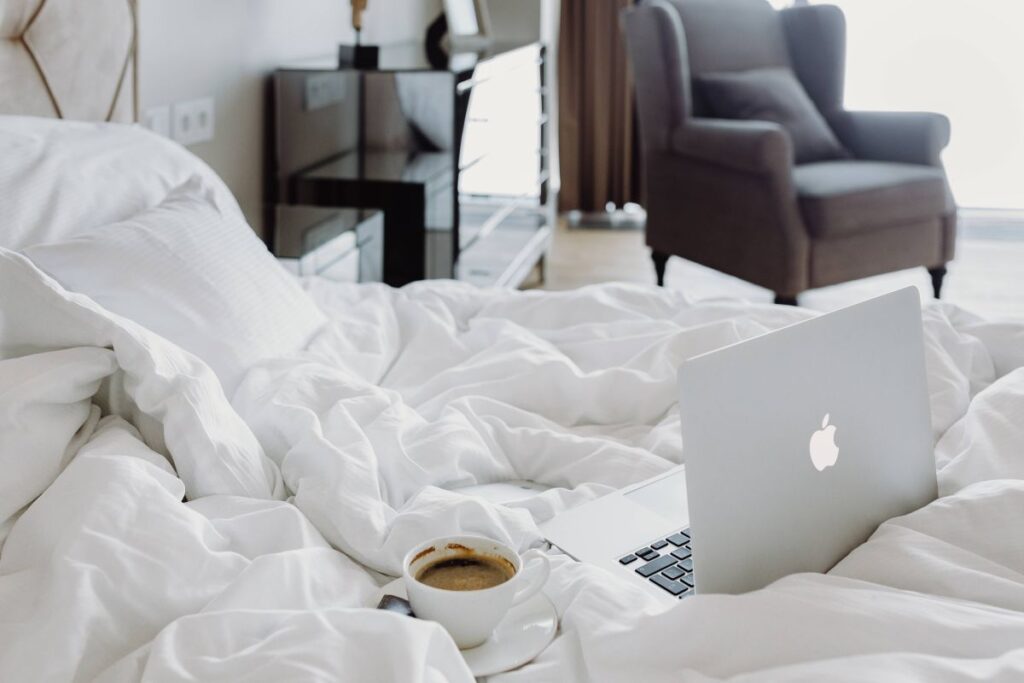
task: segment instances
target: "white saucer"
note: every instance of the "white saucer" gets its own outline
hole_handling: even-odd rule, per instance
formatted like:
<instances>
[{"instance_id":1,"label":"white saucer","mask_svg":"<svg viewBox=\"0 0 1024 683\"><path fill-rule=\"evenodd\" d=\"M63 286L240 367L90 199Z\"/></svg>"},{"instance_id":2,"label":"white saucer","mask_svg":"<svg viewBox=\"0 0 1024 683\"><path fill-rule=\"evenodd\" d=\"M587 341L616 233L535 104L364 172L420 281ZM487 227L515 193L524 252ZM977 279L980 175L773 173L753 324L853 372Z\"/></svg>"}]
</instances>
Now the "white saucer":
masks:
<instances>
[{"instance_id":1,"label":"white saucer","mask_svg":"<svg viewBox=\"0 0 1024 683\"><path fill-rule=\"evenodd\" d=\"M531 661L544 650L553 639L558 627L557 613L553 605L541 592L525 602L512 608L503 620L499 623L491 637L482 646L460 651L475 678L488 676L514 669ZM406 599L407 595L403 579L399 578L381 588L381 596L388 594Z\"/></svg>"}]
</instances>

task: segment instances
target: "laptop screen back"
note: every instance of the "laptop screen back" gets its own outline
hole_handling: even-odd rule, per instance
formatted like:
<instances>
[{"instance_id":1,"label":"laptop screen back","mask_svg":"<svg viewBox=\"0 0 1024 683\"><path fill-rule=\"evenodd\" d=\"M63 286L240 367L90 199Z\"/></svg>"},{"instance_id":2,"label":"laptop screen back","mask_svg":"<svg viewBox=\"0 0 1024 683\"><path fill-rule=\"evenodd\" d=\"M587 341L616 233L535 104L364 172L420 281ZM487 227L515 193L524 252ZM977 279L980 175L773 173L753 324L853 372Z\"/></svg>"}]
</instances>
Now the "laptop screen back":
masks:
<instances>
[{"instance_id":1,"label":"laptop screen back","mask_svg":"<svg viewBox=\"0 0 1024 683\"><path fill-rule=\"evenodd\" d=\"M801 571L825 572L872 533L882 521L912 511L936 497L936 487L919 297L915 288L908 288L686 361L679 371L680 411L697 591L737 593L759 588L782 576Z\"/></svg>"}]
</instances>

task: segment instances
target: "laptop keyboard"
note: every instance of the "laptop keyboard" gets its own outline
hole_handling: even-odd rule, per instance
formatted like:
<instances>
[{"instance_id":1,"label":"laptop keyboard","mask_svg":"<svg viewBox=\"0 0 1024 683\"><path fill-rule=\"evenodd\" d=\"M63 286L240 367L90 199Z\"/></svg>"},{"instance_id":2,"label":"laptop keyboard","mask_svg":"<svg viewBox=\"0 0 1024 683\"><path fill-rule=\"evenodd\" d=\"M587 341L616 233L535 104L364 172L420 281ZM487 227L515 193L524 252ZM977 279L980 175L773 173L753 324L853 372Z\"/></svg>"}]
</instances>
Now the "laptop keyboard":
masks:
<instances>
[{"instance_id":1,"label":"laptop keyboard","mask_svg":"<svg viewBox=\"0 0 1024 683\"><path fill-rule=\"evenodd\" d=\"M694 593L693 561L689 528L655 542L619 559L619 563L634 570L636 575L653 583L670 594L681 599Z\"/></svg>"}]
</instances>

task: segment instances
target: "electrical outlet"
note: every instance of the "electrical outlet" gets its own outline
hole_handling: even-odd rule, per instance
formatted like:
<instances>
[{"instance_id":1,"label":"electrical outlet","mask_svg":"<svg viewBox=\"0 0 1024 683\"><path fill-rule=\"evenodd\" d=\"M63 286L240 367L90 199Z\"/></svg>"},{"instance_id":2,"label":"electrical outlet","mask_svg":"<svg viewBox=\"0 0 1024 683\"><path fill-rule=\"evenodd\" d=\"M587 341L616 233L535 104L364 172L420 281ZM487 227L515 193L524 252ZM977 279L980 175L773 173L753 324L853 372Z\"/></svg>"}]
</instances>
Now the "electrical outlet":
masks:
<instances>
[{"instance_id":1,"label":"electrical outlet","mask_svg":"<svg viewBox=\"0 0 1024 683\"><path fill-rule=\"evenodd\" d=\"M215 124L215 112L214 101L212 97L199 99L175 104L173 110L173 139L184 145L190 145L211 140L214 136Z\"/></svg>"},{"instance_id":2,"label":"electrical outlet","mask_svg":"<svg viewBox=\"0 0 1024 683\"><path fill-rule=\"evenodd\" d=\"M171 137L171 109L169 104L150 108L145 111L143 119L145 127L153 132L165 137Z\"/></svg>"}]
</instances>

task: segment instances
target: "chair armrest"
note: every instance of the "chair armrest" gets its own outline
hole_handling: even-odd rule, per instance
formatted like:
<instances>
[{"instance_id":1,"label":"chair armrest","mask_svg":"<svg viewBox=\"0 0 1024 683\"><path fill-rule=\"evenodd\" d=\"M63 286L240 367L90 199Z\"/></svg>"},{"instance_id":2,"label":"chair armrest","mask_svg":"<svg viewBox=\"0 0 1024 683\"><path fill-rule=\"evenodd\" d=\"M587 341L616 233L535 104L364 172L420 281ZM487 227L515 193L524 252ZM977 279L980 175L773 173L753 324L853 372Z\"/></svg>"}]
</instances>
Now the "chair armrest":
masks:
<instances>
[{"instance_id":1,"label":"chair armrest","mask_svg":"<svg viewBox=\"0 0 1024 683\"><path fill-rule=\"evenodd\" d=\"M672 151L679 155L740 171L759 174L781 174L785 177L792 175L793 155L788 134L777 123L764 121L690 118L673 132L671 143Z\"/></svg>"},{"instance_id":2,"label":"chair armrest","mask_svg":"<svg viewBox=\"0 0 1024 683\"><path fill-rule=\"evenodd\" d=\"M645 208L647 212L646 242L655 251L679 255L761 285L785 296L792 296L808 288L810 262L810 239L800 213L789 158L788 138L782 137L784 144L778 145L778 133L769 132L765 135L722 135L727 142L708 148L688 144L680 151L669 149L645 154ZM700 135L702 146L712 136Z\"/></svg>"},{"instance_id":3,"label":"chair armrest","mask_svg":"<svg viewBox=\"0 0 1024 683\"><path fill-rule=\"evenodd\" d=\"M941 152L950 141L950 121L943 115L924 112L899 112L843 111L830 112L827 118L837 136L856 158L881 161L887 161L936 166L941 166Z\"/></svg>"}]
</instances>

